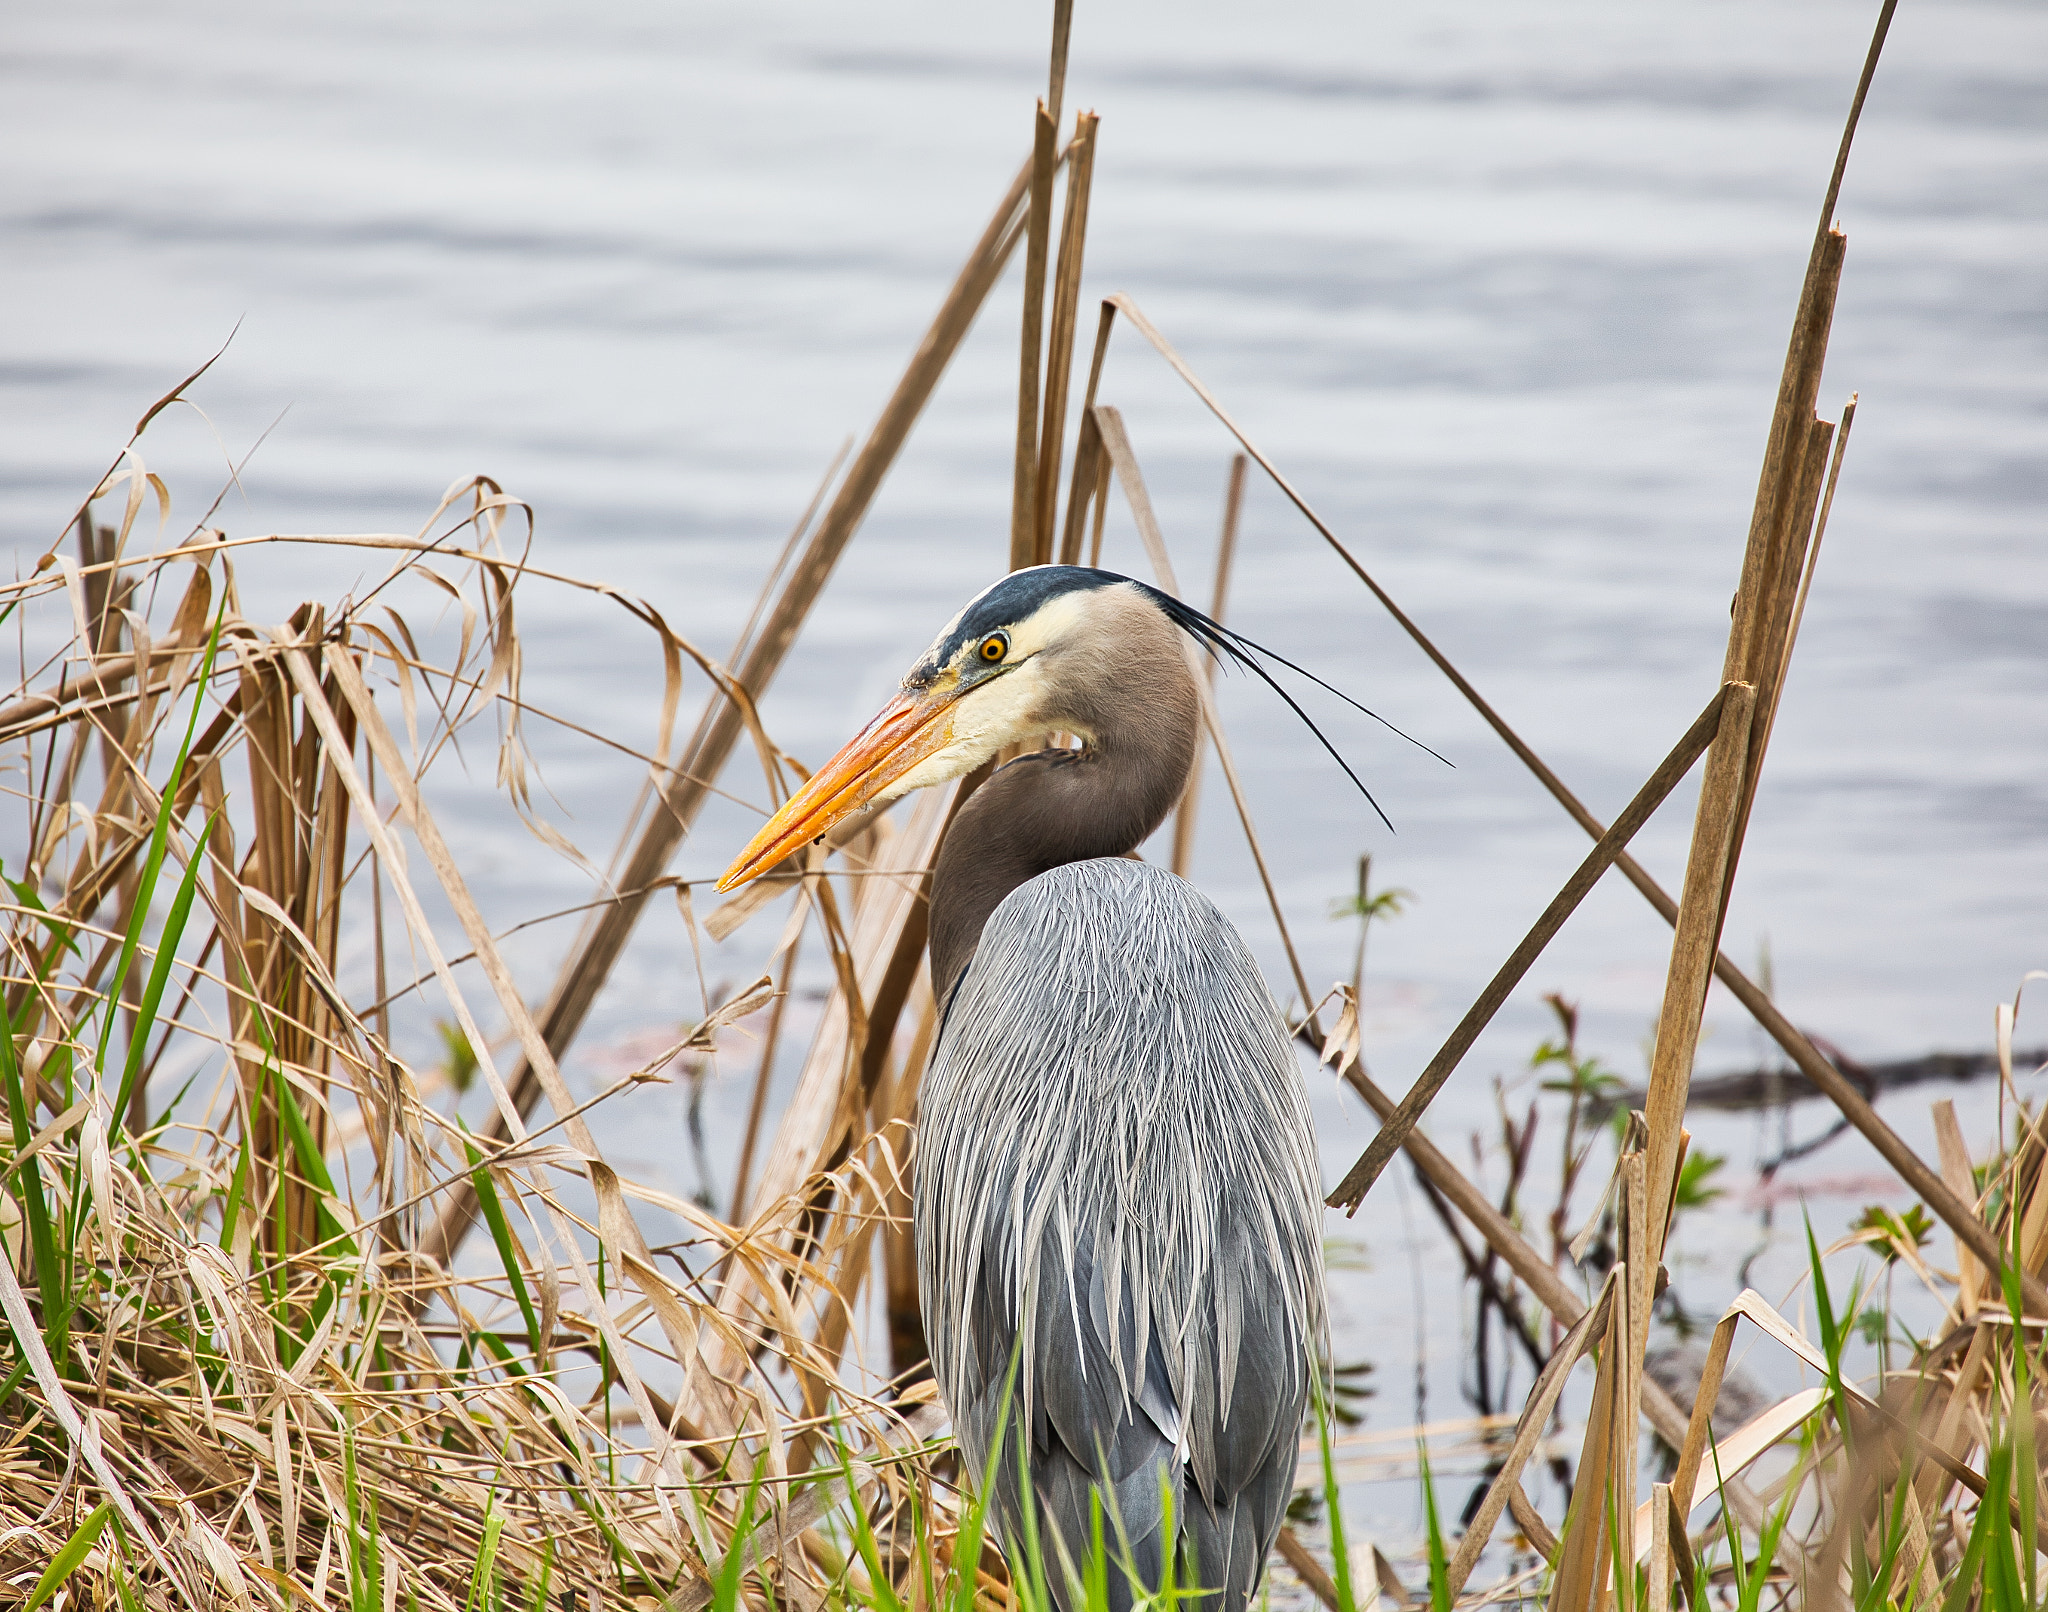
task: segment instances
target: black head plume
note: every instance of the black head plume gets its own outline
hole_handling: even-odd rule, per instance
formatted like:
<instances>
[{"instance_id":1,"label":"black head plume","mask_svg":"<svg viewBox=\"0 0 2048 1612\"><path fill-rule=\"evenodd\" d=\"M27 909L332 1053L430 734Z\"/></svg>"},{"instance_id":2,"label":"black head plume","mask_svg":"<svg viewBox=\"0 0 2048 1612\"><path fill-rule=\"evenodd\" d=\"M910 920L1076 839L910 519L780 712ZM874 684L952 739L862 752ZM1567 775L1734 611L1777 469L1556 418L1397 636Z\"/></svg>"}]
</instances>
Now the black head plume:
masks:
<instances>
[{"instance_id":1,"label":"black head plume","mask_svg":"<svg viewBox=\"0 0 2048 1612\"><path fill-rule=\"evenodd\" d=\"M1169 618L1198 641L1212 655L1253 672L1273 690L1303 722L1359 790L1383 823L1393 832L1393 824L1363 781L1304 709L1256 657L1263 656L1303 676L1446 765L1453 765L1430 747L1407 734L1386 719L1306 669L1217 622L1189 604L1157 588L1136 580L1131 579Z\"/></svg>"}]
</instances>

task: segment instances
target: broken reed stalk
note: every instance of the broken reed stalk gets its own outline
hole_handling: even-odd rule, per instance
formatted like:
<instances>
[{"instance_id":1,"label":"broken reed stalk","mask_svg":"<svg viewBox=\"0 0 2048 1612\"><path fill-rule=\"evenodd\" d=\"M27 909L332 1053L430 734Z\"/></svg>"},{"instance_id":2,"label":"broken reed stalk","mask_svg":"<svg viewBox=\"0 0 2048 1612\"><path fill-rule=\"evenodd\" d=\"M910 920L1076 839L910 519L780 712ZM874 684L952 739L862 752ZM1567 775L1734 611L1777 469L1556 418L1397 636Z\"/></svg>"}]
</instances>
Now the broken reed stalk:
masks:
<instances>
[{"instance_id":1,"label":"broken reed stalk","mask_svg":"<svg viewBox=\"0 0 2048 1612\"><path fill-rule=\"evenodd\" d=\"M751 699L765 693L900 451L1021 236L1020 206L1032 181L1035 158L1015 176L952 286L872 431L847 473L732 681ZM657 805L616 880L620 898L597 915L561 967L542 1014L543 1037L553 1057L560 1058L570 1046L633 931L646 900L686 835L714 779L747 727L742 702L722 690L713 696L678 766L656 781ZM445 1267L475 1219L475 1195L459 1191L444 1208L422 1252ZM521 1114L530 1111L542 1091L538 1077L522 1062L512 1083L514 1106ZM509 1133L499 1121L483 1139L502 1142Z\"/></svg>"},{"instance_id":2,"label":"broken reed stalk","mask_svg":"<svg viewBox=\"0 0 2048 1612\"><path fill-rule=\"evenodd\" d=\"M1248 460L1241 452L1232 456L1226 490L1210 616L1218 624L1223 621L1241 511ZM1194 837L1198 819L1203 760L1198 756L1175 814L1170 869L1177 875L1185 877L1191 865ZM1203 675L1213 692L1217 661L1213 655L1208 657Z\"/></svg>"},{"instance_id":3,"label":"broken reed stalk","mask_svg":"<svg viewBox=\"0 0 2048 1612\"><path fill-rule=\"evenodd\" d=\"M1054 0L1053 30L1049 62L1047 105L1049 117L1056 130L1061 120L1069 53L1073 8L1073 0Z\"/></svg>"}]
</instances>

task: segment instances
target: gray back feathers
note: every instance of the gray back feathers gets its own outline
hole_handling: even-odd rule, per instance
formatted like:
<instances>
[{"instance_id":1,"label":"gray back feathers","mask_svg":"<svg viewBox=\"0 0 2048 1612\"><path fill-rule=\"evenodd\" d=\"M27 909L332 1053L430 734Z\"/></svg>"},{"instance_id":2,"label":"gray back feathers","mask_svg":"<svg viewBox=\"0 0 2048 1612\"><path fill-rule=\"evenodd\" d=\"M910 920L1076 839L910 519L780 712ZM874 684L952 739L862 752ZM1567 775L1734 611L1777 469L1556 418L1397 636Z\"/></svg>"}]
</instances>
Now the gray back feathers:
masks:
<instances>
[{"instance_id":1,"label":"gray back feathers","mask_svg":"<svg viewBox=\"0 0 2048 1612\"><path fill-rule=\"evenodd\" d=\"M1238 933L1194 886L1144 862L1104 858L1061 865L1022 884L995 908L953 1000L922 1088L916 1203L920 1289L933 1364L967 1456L978 1472L999 1434L1005 1377L1017 1361L1011 1424L1023 1427L1048 1556L1086 1550L1090 1485L1111 1496L1142 1571L1158 1574L1162 1491L1173 1494L1179 1541L1223 1609L1245 1605L1290 1494L1310 1371L1325 1349L1319 1170L1304 1086L1276 1009ZM1021 1497L1012 1449L998 1474L997 1518L1014 1541Z\"/></svg>"}]
</instances>

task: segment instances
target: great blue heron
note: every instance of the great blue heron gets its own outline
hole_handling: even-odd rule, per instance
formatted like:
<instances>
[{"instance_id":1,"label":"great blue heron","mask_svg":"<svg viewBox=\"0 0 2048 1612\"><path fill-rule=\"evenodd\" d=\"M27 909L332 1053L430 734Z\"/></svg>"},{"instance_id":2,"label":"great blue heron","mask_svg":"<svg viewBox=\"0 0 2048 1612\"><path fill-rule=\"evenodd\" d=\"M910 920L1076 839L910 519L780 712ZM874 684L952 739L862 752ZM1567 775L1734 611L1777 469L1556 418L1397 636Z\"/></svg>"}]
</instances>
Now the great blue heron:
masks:
<instances>
[{"instance_id":1,"label":"great blue heron","mask_svg":"<svg viewBox=\"0 0 2048 1612\"><path fill-rule=\"evenodd\" d=\"M1080 749L1040 749L1000 767L957 813L932 873L929 956L943 1023L921 1089L914 1195L920 1294L932 1366L967 1460L979 1474L1008 1424L1021 1430L1052 1591L1069 1608L1092 1540L1091 1491L1103 1504L1114 1608L1160 1583L1167 1550L1205 1591L1204 1612L1238 1612L1254 1593L1292 1491L1310 1379L1326 1349L1319 1172L1306 1090L1277 1008L1236 928L1190 883L1130 856L1179 799L1197 754L1202 715L1185 634L1245 661L1242 639L1148 585L1102 570L1047 565L1014 573L976 597L937 637L889 704L768 822L723 877L722 890L755 878L859 807L963 776L1008 746L1059 731L1080 736ZM1014 1555L1026 1525L1016 1444L1008 1441L994 1467L996 1524Z\"/></svg>"}]
</instances>

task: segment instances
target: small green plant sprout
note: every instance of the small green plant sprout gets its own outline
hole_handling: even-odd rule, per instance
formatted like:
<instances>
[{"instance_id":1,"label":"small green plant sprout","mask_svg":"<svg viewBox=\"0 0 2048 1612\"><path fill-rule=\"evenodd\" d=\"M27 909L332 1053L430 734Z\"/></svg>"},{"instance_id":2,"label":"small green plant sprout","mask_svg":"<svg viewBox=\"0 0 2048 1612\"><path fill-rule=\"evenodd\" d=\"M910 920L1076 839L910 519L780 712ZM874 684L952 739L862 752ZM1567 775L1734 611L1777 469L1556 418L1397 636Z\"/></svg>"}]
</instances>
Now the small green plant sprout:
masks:
<instances>
[{"instance_id":1,"label":"small green plant sprout","mask_svg":"<svg viewBox=\"0 0 2048 1612\"><path fill-rule=\"evenodd\" d=\"M1620 1075L1605 1067L1595 1056L1581 1057L1576 1046L1577 1006L1554 992L1544 998L1559 1018L1562 1031L1561 1039L1542 1041L1531 1059L1531 1067L1538 1070L1562 1064L1564 1072L1542 1081L1542 1089L1584 1100L1598 1100L1610 1097L1623 1089L1625 1083Z\"/></svg>"},{"instance_id":2,"label":"small green plant sprout","mask_svg":"<svg viewBox=\"0 0 2048 1612\"><path fill-rule=\"evenodd\" d=\"M478 1057L465 1032L458 1024L447 1020L435 1020L435 1027L443 1043L444 1053L441 1069L449 1084L459 1096L467 1093L473 1083L479 1067Z\"/></svg>"},{"instance_id":3,"label":"small green plant sprout","mask_svg":"<svg viewBox=\"0 0 2048 1612\"><path fill-rule=\"evenodd\" d=\"M1698 1151L1689 1153L1681 1170L1675 1197L1675 1211L1702 1208L1726 1195L1726 1188L1713 1184L1713 1178L1727 1162L1725 1156Z\"/></svg>"},{"instance_id":4,"label":"small green plant sprout","mask_svg":"<svg viewBox=\"0 0 2048 1612\"><path fill-rule=\"evenodd\" d=\"M1392 887L1376 892L1371 891L1371 856L1366 854L1359 859L1356 891L1352 895L1333 901L1330 915L1333 921L1357 917L1359 925L1352 980L1353 993L1361 992L1367 939L1373 923L1386 921L1400 915L1415 898L1413 892L1401 887Z\"/></svg>"},{"instance_id":5,"label":"small green plant sprout","mask_svg":"<svg viewBox=\"0 0 2048 1612\"><path fill-rule=\"evenodd\" d=\"M1356 917L1368 922L1385 921L1402 915L1408 904L1416 899L1413 892L1403 887L1391 887L1369 894L1363 891L1332 901L1330 911L1332 921Z\"/></svg>"},{"instance_id":6,"label":"small green plant sprout","mask_svg":"<svg viewBox=\"0 0 2048 1612\"><path fill-rule=\"evenodd\" d=\"M1362 1425L1366 1416L1365 1402L1376 1395L1376 1388L1369 1379L1375 1369L1374 1362L1361 1360L1333 1367L1330 1376L1330 1412L1336 1423L1348 1428Z\"/></svg>"},{"instance_id":7,"label":"small green plant sprout","mask_svg":"<svg viewBox=\"0 0 2048 1612\"><path fill-rule=\"evenodd\" d=\"M1881 1205L1869 1205L1849 1229L1881 1253L1887 1266L1894 1263L1903 1255L1917 1252L1929 1244L1935 1228L1935 1222L1922 1205L1915 1203L1900 1215Z\"/></svg>"},{"instance_id":8,"label":"small green plant sprout","mask_svg":"<svg viewBox=\"0 0 2048 1612\"><path fill-rule=\"evenodd\" d=\"M1620 1076L1591 1056L1582 1056L1577 1048L1578 1008L1557 992L1544 997L1559 1022L1560 1037L1542 1041L1531 1058L1531 1068L1539 1072L1561 1066L1563 1071L1541 1081L1541 1090L1565 1096L1568 1102L1561 1153L1560 1184L1557 1201L1550 1215L1554 1259L1561 1262L1567 1257L1572 1198L1598 1133L1598 1126L1589 1122L1588 1107L1609 1100L1625 1086Z\"/></svg>"}]
</instances>

